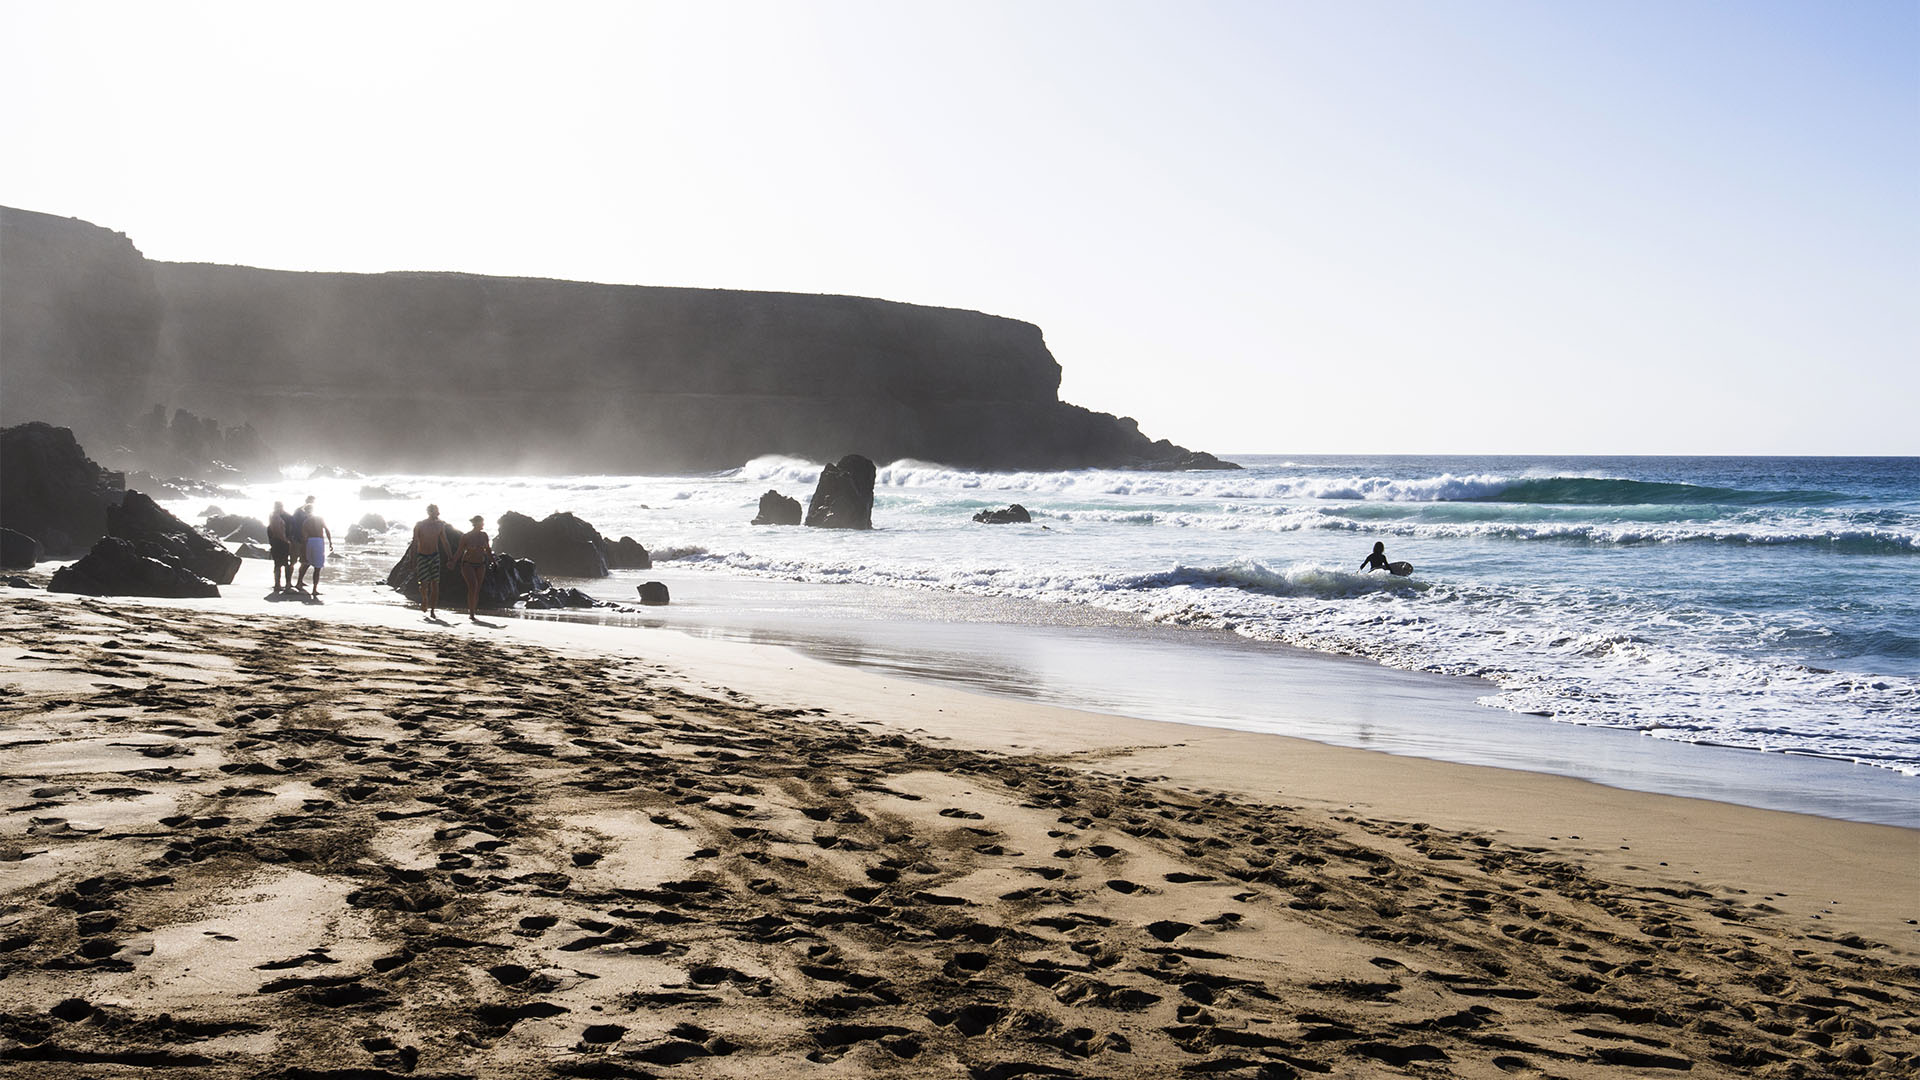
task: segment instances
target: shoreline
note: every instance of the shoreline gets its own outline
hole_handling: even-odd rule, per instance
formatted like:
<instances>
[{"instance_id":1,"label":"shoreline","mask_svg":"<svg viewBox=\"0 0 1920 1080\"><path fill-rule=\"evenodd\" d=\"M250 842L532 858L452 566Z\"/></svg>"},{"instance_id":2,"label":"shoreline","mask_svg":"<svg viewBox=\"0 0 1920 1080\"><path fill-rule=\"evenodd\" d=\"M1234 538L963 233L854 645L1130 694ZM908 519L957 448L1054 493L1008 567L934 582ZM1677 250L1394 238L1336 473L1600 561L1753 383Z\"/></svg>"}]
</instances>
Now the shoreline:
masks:
<instances>
[{"instance_id":1,"label":"shoreline","mask_svg":"<svg viewBox=\"0 0 1920 1080\"><path fill-rule=\"evenodd\" d=\"M615 573L604 579L554 579L625 608L495 612L489 617L523 625L546 623L621 632L668 629L686 637L789 650L829 667L1119 719L1276 736L1330 747L1571 779L1627 791L1920 830L1920 776L1846 757L1652 736L1645 732L1518 713L1478 700L1495 685L1475 677L1395 668L1364 657L1245 638L1226 630L1158 625L1131 613L1092 606L890 589L872 585L805 583L670 566ZM247 559L219 604L256 614L285 615L316 609L340 618L393 622L391 613L414 610L384 583L388 552L351 552L317 609L287 598L268 599L269 567L263 560ZM666 579L676 600L666 607L635 607L624 590L648 577ZM53 562L26 574L42 590Z\"/></svg>"},{"instance_id":2,"label":"shoreline","mask_svg":"<svg viewBox=\"0 0 1920 1080\"><path fill-rule=\"evenodd\" d=\"M259 1075L263 1062L466 1076L638 1076L683 1063L689 1076L746 1076L825 1067L827 1074L1161 1076L1193 1067L1228 1076L1361 1075L1415 1063L1425 1075L1618 1075L1622 1065L1732 1077L1795 1064L1831 1075L1885 1075L1917 1061L1899 1018L1920 1012L1920 832L1639 793L1578 781L996 699L733 642L532 619L434 627L403 606L352 602L344 585L337 604L269 614L211 603L12 594L3 607L8 717L0 936L0 1055L33 1076L64 1076L71 1063L201 1065L205 1076Z\"/></svg>"},{"instance_id":3,"label":"shoreline","mask_svg":"<svg viewBox=\"0 0 1920 1080\"><path fill-rule=\"evenodd\" d=\"M658 568L615 577L663 577L680 598L682 581L702 587L694 603L630 614L525 612L533 620L676 629L691 635L788 648L828 663L1018 700L1129 718L1293 737L1332 746L1580 779L1613 787L1854 821L1920 828L1920 779L1889 767L1839 757L1652 736L1637 730L1536 717L1479 701L1494 685L1472 676L1405 670L1366 658L1249 639L1218 629L1163 626L1102 608L960 595L906 596L876 586L808 584ZM808 602L837 597L826 609L764 599L789 593ZM877 605L885 617L844 617L864 603ZM623 595L590 582L572 582L608 599ZM784 607L805 615L764 614Z\"/></svg>"}]
</instances>

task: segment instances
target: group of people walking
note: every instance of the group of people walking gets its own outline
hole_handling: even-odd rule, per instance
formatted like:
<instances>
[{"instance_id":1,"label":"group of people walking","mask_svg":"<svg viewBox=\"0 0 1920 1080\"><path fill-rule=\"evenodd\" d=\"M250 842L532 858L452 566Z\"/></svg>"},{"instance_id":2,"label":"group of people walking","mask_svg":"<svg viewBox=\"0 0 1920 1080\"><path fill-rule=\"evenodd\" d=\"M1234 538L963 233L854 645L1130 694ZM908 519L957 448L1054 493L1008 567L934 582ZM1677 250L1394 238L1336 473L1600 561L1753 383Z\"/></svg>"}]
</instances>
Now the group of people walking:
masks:
<instances>
[{"instance_id":1,"label":"group of people walking","mask_svg":"<svg viewBox=\"0 0 1920 1080\"><path fill-rule=\"evenodd\" d=\"M273 594L294 593L307 594L306 575L310 569L313 575L311 597L318 598L321 572L333 550L332 536L325 520L315 510L315 497L308 496L301 507L289 515L283 503L276 501L267 521L269 551L274 567ZM296 560L299 568L297 578L293 570Z\"/></svg>"},{"instance_id":2,"label":"group of people walking","mask_svg":"<svg viewBox=\"0 0 1920 1080\"><path fill-rule=\"evenodd\" d=\"M477 622L477 606L486 571L493 553L482 515L471 517L472 530L460 536L457 546L448 541L449 528L440 518L438 505L428 505L428 516L414 526L412 544L414 578L419 586L422 610L431 618L437 618L443 571L449 562L457 566L468 590L469 619ZM309 495L301 507L289 514L278 500L267 520L269 551L274 567L273 595L296 593L318 598L321 573L334 550L331 532L323 517L315 511L315 497ZM310 570L313 576L311 593L305 580Z\"/></svg>"},{"instance_id":3,"label":"group of people walking","mask_svg":"<svg viewBox=\"0 0 1920 1080\"><path fill-rule=\"evenodd\" d=\"M477 603L488 566L492 558L490 539L484 528L484 517L476 515L470 519L472 529L460 537L457 548L449 543L447 536L450 530L440 518L439 506L432 504L427 507L428 516L414 526L412 548L415 579L419 587L422 609L430 618L437 618L440 588L445 562L450 561L457 565L468 592L470 621L477 622Z\"/></svg>"}]
</instances>

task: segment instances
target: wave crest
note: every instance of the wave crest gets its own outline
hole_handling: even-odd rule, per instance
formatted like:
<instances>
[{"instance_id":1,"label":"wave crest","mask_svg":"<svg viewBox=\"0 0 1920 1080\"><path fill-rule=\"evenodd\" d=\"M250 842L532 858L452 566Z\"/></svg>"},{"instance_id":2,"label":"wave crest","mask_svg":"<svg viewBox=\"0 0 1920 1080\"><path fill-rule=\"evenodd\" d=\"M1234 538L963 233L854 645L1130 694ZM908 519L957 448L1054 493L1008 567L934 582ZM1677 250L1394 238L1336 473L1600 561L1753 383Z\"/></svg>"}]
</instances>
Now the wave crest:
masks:
<instances>
[{"instance_id":1,"label":"wave crest","mask_svg":"<svg viewBox=\"0 0 1920 1080\"><path fill-rule=\"evenodd\" d=\"M1252 560L1238 560L1224 565L1205 567L1177 566L1166 572L1133 576L1122 582L1125 588L1143 590L1183 587L1204 588L1229 588L1274 596L1337 599L1381 593L1423 592L1430 586L1417 580L1382 574L1362 574L1302 561L1279 571Z\"/></svg>"}]
</instances>

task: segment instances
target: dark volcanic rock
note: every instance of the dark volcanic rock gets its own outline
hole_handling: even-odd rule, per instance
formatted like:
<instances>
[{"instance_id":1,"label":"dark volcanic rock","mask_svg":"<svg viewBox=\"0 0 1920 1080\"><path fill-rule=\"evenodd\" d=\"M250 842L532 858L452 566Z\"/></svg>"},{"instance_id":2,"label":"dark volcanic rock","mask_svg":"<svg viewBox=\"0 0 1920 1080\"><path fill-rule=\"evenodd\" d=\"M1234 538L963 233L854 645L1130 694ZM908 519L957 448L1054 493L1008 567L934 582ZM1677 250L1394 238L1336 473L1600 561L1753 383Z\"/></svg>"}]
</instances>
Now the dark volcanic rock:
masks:
<instances>
[{"instance_id":1,"label":"dark volcanic rock","mask_svg":"<svg viewBox=\"0 0 1920 1080\"><path fill-rule=\"evenodd\" d=\"M15 575L7 577L4 582L11 588L28 589L32 589L36 587L25 577Z\"/></svg>"},{"instance_id":2,"label":"dark volcanic rock","mask_svg":"<svg viewBox=\"0 0 1920 1080\"><path fill-rule=\"evenodd\" d=\"M670 601L670 596L668 588L664 583L657 581L649 581L636 586L640 602L644 605L653 606L667 605Z\"/></svg>"},{"instance_id":3,"label":"dark volcanic rock","mask_svg":"<svg viewBox=\"0 0 1920 1080\"><path fill-rule=\"evenodd\" d=\"M170 561L199 576L217 584L230 584L242 561L222 545L191 528L153 502L151 498L137 491L127 491L118 507L110 507L107 512L107 531L110 536L131 541L142 555Z\"/></svg>"},{"instance_id":4,"label":"dark volcanic rock","mask_svg":"<svg viewBox=\"0 0 1920 1080\"><path fill-rule=\"evenodd\" d=\"M184 409L174 409L170 423L165 406L155 404L146 416L128 426L124 451L141 462L143 468L203 480L236 480L265 471L271 465L272 455L259 433L249 424L224 428L217 419L200 417ZM134 486L151 491L161 488L136 482Z\"/></svg>"},{"instance_id":5,"label":"dark volcanic rock","mask_svg":"<svg viewBox=\"0 0 1920 1080\"><path fill-rule=\"evenodd\" d=\"M1132 462L1128 467L1150 471L1237 470L1243 468L1239 464L1219 459L1212 454L1202 451L1188 451L1165 440L1159 440L1152 444L1154 454Z\"/></svg>"},{"instance_id":6,"label":"dark volcanic rock","mask_svg":"<svg viewBox=\"0 0 1920 1080\"><path fill-rule=\"evenodd\" d=\"M82 553L106 532L106 509L119 501L125 478L102 468L86 456L71 430L31 421L0 431L0 525L38 540L47 556L58 558ZM7 396L16 393L12 370L8 370Z\"/></svg>"},{"instance_id":7,"label":"dark volcanic rock","mask_svg":"<svg viewBox=\"0 0 1920 1080\"><path fill-rule=\"evenodd\" d=\"M972 520L979 523L993 524L1026 523L1032 521L1029 512L1020 504L1015 503L1002 510L984 510L975 514Z\"/></svg>"},{"instance_id":8,"label":"dark volcanic rock","mask_svg":"<svg viewBox=\"0 0 1920 1080\"><path fill-rule=\"evenodd\" d=\"M601 606L599 602L577 588L555 588L529 596L525 602L525 607L529 610L582 609Z\"/></svg>"},{"instance_id":9,"label":"dark volcanic rock","mask_svg":"<svg viewBox=\"0 0 1920 1080\"><path fill-rule=\"evenodd\" d=\"M268 542L267 526L264 522L237 514L210 516L202 527L210 534L223 540L251 542L257 544L264 544Z\"/></svg>"},{"instance_id":10,"label":"dark volcanic rock","mask_svg":"<svg viewBox=\"0 0 1920 1080\"><path fill-rule=\"evenodd\" d=\"M215 583L174 562L142 553L133 542L117 537L102 537L83 559L56 571L49 585L50 591L102 596L141 596L183 598L219 597L219 591Z\"/></svg>"},{"instance_id":11,"label":"dark volcanic rock","mask_svg":"<svg viewBox=\"0 0 1920 1080\"><path fill-rule=\"evenodd\" d=\"M760 497L758 512L751 525L800 525L803 520L803 512L798 500L770 489Z\"/></svg>"},{"instance_id":12,"label":"dark volcanic rock","mask_svg":"<svg viewBox=\"0 0 1920 1080\"><path fill-rule=\"evenodd\" d=\"M608 577L608 564L601 550L602 537L593 526L568 512L555 513L538 522L525 515L510 510L500 517L494 544L495 550L534 560L544 574L575 577Z\"/></svg>"},{"instance_id":13,"label":"dark volcanic rock","mask_svg":"<svg viewBox=\"0 0 1920 1080\"><path fill-rule=\"evenodd\" d=\"M11 569L31 569L44 555L43 545L33 537L9 528L0 528L0 568Z\"/></svg>"},{"instance_id":14,"label":"dark volcanic rock","mask_svg":"<svg viewBox=\"0 0 1920 1080\"><path fill-rule=\"evenodd\" d=\"M650 569L652 565L651 557L645 548L632 538L623 536L618 542L609 542L602 537L598 544L605 562L609 570L620 569Z\"/></svg>"},{"instance_id":15,"label":"dark volcanic rock","mask_svg":"<svg viewBox=\"0 0 1920 1080\"><path fill-rule=\"evenodd\" d=\"M854 454L843 457L838 463L825 466L808 506L805 525L814 527L864 529L872 529L872 508L876 468L871 460L861 455Z\"/></svg>"},{"instance_id":16,"label":"dark volcanic rock","mask_svg":"<svg viewBox=\"0 0 1920 1080\"><path fill-rule=\"evenodd\" d=\"M234 551L235 555L243 559L258 559L265 560L271 557L269 550L257 546L251 543L243 543Z\"/></svg>"}]
</instances>

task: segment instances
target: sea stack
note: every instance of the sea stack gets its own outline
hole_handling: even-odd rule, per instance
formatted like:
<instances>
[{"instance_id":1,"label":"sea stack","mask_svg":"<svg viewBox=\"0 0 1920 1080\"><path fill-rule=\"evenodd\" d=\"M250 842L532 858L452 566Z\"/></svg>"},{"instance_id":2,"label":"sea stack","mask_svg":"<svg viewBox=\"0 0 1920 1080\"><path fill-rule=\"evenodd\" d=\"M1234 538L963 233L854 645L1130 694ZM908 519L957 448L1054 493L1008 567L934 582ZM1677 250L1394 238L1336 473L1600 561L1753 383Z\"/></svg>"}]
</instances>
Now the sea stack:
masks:
<instances>
[{"instance_id":1,"label":"sea stack","mask_svg":"<svg viewBox=\"0 0 1920 1080\"><path fill-rule=\"evenodd\" d=\"M872 509L876 467L870 459L858 454L850 454L824 467L809 505L804 524L813 527L856 529L872 529Z\"/></svg>"}]
</instances>

